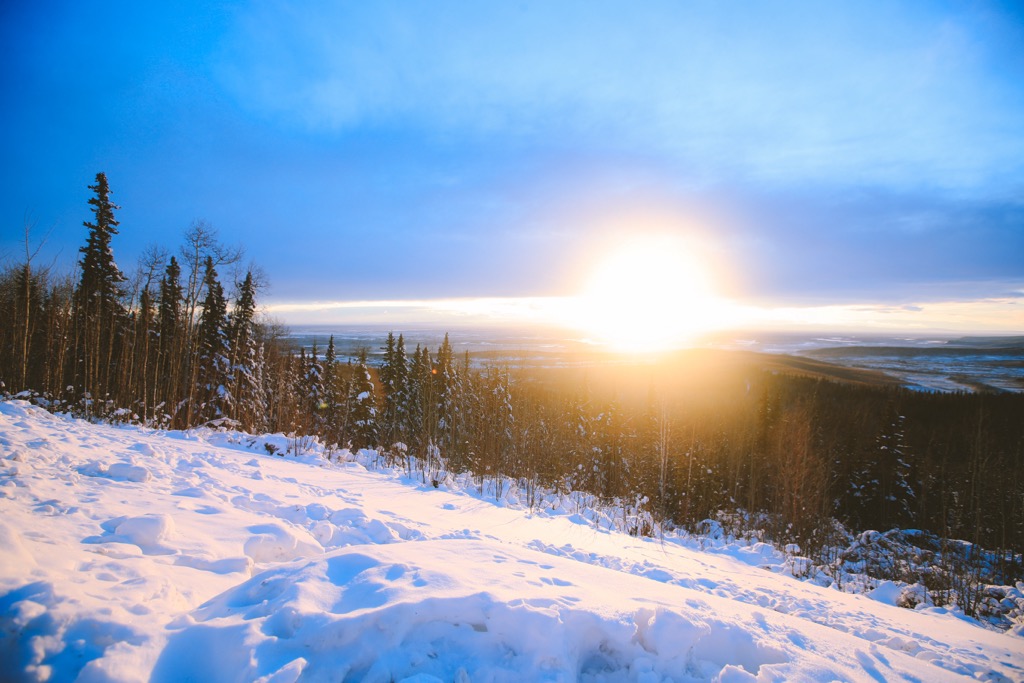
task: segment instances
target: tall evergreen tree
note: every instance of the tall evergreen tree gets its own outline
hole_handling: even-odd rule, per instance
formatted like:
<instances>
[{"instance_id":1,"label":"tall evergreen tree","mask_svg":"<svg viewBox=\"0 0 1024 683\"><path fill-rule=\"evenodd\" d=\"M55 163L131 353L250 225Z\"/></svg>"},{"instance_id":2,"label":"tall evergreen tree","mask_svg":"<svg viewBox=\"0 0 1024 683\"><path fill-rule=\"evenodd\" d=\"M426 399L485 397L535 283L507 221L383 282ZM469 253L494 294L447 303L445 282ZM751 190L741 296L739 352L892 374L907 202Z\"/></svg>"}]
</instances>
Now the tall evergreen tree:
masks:
<instances>
[{"instance_id":1,"label":"tall evergreen tree","mask_svg":"<svg viewBox=\"0 0 1024 683\"><path fill-rule=\"evenodd\" d=\"M409 389L408 384L409 369L404 346L404 337L400 334L397 339L389 332L385 350L384 362L381 367L379 375L384 392L384 412L381 426L383 445L390 446L403 441L405 437L408 410L407 406Z\"/></svg>"},{"instance_id":2,"label":"tall evergreen tree","mask_svg":"<svg viewBox=\"0 0 1024 683\"><path fill-rule=\"evenodd\" d=\"M428 449L434 447L436 430L436 407L434 401L434 381L435 373L428 349L417 344L412 357L408 386L408 422L410 445L413 454L419 457L426 457Z\"/></svg>"},{"instance_id":3,"label":"tall evergreen tree","mask_svg":"<svg viewBox=\"0 0 1024 683\"><path fill-rule=\"evenodd\" d=\"M158 341L157 356L157 375L162 381L154 384L154 406L163 404L163 413L174 421L177 415L177 402L181 399L183 380L188 369L187 360L183 352L186 332L185 325L182 315L182 302L181 269L176 259L172 256L169 260L160 284L157 318Z\"/></svg>"},{"instance_id":4,"label":"tall evergreen tree","mask_svg":"<svg viewBox=\"0 0 1024 683\"><path fill-rule=\"evenodd\" d=\"M256 367L261 361L259 357L259 347L256 337L255 308L255 288L250 270L239 287L239 296L233 307L228 324L229 351L230 355L229 370L230 392L233 399L232 417L240 422L243 427L251 429L259 419L259 414L265 410L260 377L264 369Z\"/></svg>"},{"instance_id":5,"label":"tall evergreen tree","mask_svg":"<svg viewBox=\"0 0 1024 683\"><path fill-rule=\"evenodd\" d=\"M88 201L94 214L94 222L83 222L89 230L86 245L81 248L81 276L74 298L74 312L76 337L74 376L77 384L96 399L103 400L112 385L114 369L119 359L121 339L126 316L121 300L120 285L126 280L115 262L111 246L112 236L118 234L114 210L121 208L111 202L109 185L105 173L97 173L95 185L88 186L96 195Z\"/></svg>"},{"instance_id":6,"label":"tall evergreen tree","mask_svg":"<svg viewBox=\"0 0 1024 683\"><path fill-rule=\"evenodd\" d=\"M479 475L490 474L499 486L503 477L512 475L516 471L512 460L514 440L514 419L510 380L507 368L488 368L487 375L482 379L483 393L481 403L483 436L480 463L484 469Z\"/></svg>"},{"instance_id":7,"label":"tall evergreen tree","mask_svg":"<svg viewBox=\"0 0 1024 683\"><path fill-rule=\"evenodd\" d=\"M300 347L298 356L293 358L293 363L290 386L290 394L294 407L290 430L296 433L308 434L312 431L313 421L310 411L309 397L311 392L309 384L310 376L309 371L310 363L304 347Z\"/></svg>"},{"instance_id":8,"label":"tall evergreen tree","mask_svg":"<svg viewBox=\"0 0 1024 683\"><path fill-rule=\"evenodd\" d=\"M199 401L199 416L205 421L223 416L228 405L232 399L228 390L228 345L226 332L227 316L227 305L222 286L219 281L212 259L207 257L204 281L206 293L197 333L199 346L196 388Z\"/></svg>"},{"instance_id":9,"label":"tall evergreen tree","mask_svg":"<svg viewBox=\"0 0 1024 683\"><path fill-rule=\"evenodd\" d=\"M373 382L367 364L367 355L365 349L360 349L353 379L350 386L350 395L352 404L351 421L352 425L351 434L351 444L354 451L363 448L375 447L378 442L378 420Z\"/></svg>"},{"instance_id":10,"label":"tall evergreen tree","mask_svg":"<svg viewBox=\"0 0 1024 683\"><path fill-rule=\"evenodd\" d=\"M395 361L396 347L396 340L392 331L389 331L387 335L385 345L382 349L384 351L383 360L379 370L379 379L386 395L392 392L393 384L393 379L392 374Z\"/></svg>"},{"instance_id":11,"label":"tall evergreen tree","mask_svg":"<svg viewBox=\"0 0 1024 683\"><path fill-rule=\"evenodd\" d=\"M461 385L461 378L453 356L453 351L447 332L437 353L435 383L437 437L436 444L444 454L450 457L456 454L460 439L461 417L460 413Z\"/></svg>"},{"instance_id":12,"label":"tall evergreen tree","mask_svg":"<svg viewBox=\"0 0 1024 683\"><path fill-rule=\"evenodd\" d=\"M255 311L256 307L255 296L255 287L251 271L248 271L243 281L239 287L239 294L232 310L228 327L229 342L232 366L240 361L246 349L250 346L249 342L254 335Z\"/></svg>"},{"instance_id":13,"label":"tall evergreen tree","mask_svg":"<svg viewBox=\"0 0 1024 683\"><path fill-rule=\"evenodd\" d=\"M265 343L257 343L255 347L252 363L247 381L251 383L251 390L246 395L246 400L242 407L241 419L243 427L254 433L261 433L267 429L271 413L271 409L267 394L268 377L265 347Z\"/></svg>"},{"instance_id":14,"label":"tall evergreen tree","mask_svg":"<svg viewBox=\"0 0 1024 683\"><path fill-rule=\"evenodd\" d=\"M83 222L89 231L86 245L81 248L81 277L78 290L83 299L82 304L94 302L103 310L124 312L120 302L121 293L118 286L126 279L114 261L111 245L112 236L118 234L119 221L115 220L114 211L121 208L110 201L110 191L106 175L101 172L96 175L96 184L88 186L96 195L87 202L92 206L95 222Z\"/></svg>"},{"instance_id":15,"label":"tall evergreen tree","mask_svg":"<svg viewBox=\"0 0 1024 683\"><path fill-rule=\"evenodd\" d=\"M864 524L882 531L895 527L910 524L914 521L913 511L916 506L916 498L911 476L910 454L905 442L905 418L891 402L887 407L883 417L883 421L872 448L867 454L861 469L855 475L856 492L863 506Z\"/></svg>"},{"instance_id":16,"label":"tall evergreen tree","mask_svg":"<svg viewBox=\"0 0 1024 683\"><path fill-rule=\"evenodd\" d=\"M315 338L314 340L306 368L306 398L308 409L308 414L311 419L313 432L321 436L326 430L326 424L324 418L324 411L327 407L324 399L325 391L323 380L323 369L319 359L319 353Z\"/></svg>"},{"instance_id":17,"label":"tall evergreen tree","mask_svg":"<svg viewBox=\"0 0 1024 683\"><path fill-rule=\"evenodd\" d=\"M336 348L333 335L330 335L322 366L322 385L323 389L321 414L323 427L321 432L327 443L337 443L339 438L337 419L339 409L338 402L338 384L339 378Z\"/></svg>"},{"instance_id":18,"label":"tall evergreen tree","mask_svg":"<svg viewBox=\"0 0 1024 683\"><path fill-rule=\"evenodd\" d=\"M154 338L157 333L155 326L156 314L148 283L143 288L139 300L138 309L135 313L133 342L134 348L133 371L127 383L131 388L133 401L138 407L144 421L149 421L151 406L149 399L151 385L155 384L155 377L152 373L153 369L156 345Z\"/></svg>"}]
</instances>

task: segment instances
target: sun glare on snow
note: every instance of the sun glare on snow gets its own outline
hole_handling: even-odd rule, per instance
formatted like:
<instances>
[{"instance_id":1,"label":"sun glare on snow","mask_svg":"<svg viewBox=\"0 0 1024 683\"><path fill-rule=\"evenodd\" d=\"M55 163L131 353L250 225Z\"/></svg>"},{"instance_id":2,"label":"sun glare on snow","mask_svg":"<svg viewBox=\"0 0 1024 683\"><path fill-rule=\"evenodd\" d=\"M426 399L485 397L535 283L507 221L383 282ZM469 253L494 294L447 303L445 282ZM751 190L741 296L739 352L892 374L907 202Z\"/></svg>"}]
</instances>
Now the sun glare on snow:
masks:
<instances>
[{"instance_id":1,"label":"sun glare on snow","mask_svg":"<svg viewBox=\"0 0 1024 683\"><path fill-rule=\"evenodd\" d=\"M710 275L681 239L668 237L634 238L616 245L597 262L585 284L577 306L577 326L589 333L599 342L619 351L636 352L660 351L686 344L695 334L715 327L719 314L718 306L711 286Z\"/></svg>"}]
</instances>

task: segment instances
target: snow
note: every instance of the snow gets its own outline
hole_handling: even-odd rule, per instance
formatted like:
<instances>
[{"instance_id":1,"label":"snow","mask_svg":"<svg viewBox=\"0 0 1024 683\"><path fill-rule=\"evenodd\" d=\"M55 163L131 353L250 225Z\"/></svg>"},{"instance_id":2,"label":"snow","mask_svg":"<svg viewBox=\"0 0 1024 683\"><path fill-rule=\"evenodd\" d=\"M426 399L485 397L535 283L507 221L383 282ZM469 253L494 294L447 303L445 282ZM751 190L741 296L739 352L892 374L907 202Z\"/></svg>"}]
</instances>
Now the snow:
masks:
<instances>
[{"instance_id":1,"label":"snow","mask_svg":"<svg viewBox=\"0 0 1024 683\"><path fill-rule=\"evenodd\" d=\"M561 500L530 513L507 496L498 505L474 489L425 485L395 472L371 472L356 462L328 462L318 454L271 456L263 444L272 442L287 450L287 439L242 438L217 431L153 432L130 426L101 426L49 414L22 401L0 404L0 676L13 681L452 681L869 681L1024 680L1024 637L988 630L954 612L921 604L915 610L896 607L902 588L884 582L869 595L852 595L795 579L782 570L788 557L769 546L720 543L702 551L692 540L635 538L615 532Z\"/></svg>"}]
</instances>

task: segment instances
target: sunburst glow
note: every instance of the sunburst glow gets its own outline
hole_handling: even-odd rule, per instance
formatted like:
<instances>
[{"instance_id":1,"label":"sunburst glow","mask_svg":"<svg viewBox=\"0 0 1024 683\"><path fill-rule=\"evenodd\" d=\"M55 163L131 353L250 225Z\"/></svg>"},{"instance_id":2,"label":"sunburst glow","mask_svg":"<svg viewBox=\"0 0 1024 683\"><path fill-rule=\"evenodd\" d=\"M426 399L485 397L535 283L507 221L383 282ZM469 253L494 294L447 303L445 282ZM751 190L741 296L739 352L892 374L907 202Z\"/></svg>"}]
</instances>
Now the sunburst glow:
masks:
<instances>
[{"instance_id":1,"label":"sunburst glow","mask_svg":"<svg viewBox=\"0 0 1024 683\"><path fill-rule=\"evenodd\" d=\"M687 343L697 333L714 327L720 318L721 309L713 291L710 274L683 240L671 237L644 237L617 244L595 265L585 285L577 307L577 325L594 336L596 340L618 350L640 352L664 350Z\"/></svg>"}]
</instances>

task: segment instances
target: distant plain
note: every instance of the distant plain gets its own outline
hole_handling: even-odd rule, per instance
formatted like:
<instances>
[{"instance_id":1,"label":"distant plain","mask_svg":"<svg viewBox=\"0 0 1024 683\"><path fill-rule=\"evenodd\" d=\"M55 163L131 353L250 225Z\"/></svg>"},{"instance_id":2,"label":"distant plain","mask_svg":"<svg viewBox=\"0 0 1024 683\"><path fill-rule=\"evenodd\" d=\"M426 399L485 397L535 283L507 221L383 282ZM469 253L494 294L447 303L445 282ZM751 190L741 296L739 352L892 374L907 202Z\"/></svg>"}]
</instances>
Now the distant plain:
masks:
<instances>
[{"instance_id":1,"label":"distant plain","mask_svg":"<svg viewBox=\"0 0 1024 683\"><path fill-rule=\"evenodd\" d=\"M604 368L606 375L652 375L682 381L713 371L758 369L856 383L894 386L901 385L914 390L949 392L1024 392L1024 336L980 337L797 333L728 333L702 338L688 348L654 354L627 354L612 352L580 335L552 328L470 327L452 329L448 334L458 359L468 352L472 366L501 365L525 369L547 368L576 369L592 381L603 376L589 369ZM315 342L321 355L333 335L339 359L346 362L365 349L372 364L380 360L388 332L403 334L407 353L419 345L436 351L447 331L422 327L403 330L369 326L307 325L289 328L289 336L296 345L310 350Z\"/></svg>"}]
</instances>

